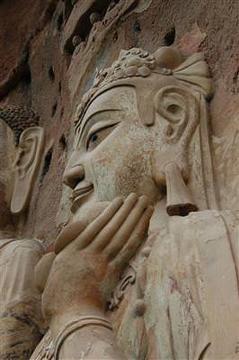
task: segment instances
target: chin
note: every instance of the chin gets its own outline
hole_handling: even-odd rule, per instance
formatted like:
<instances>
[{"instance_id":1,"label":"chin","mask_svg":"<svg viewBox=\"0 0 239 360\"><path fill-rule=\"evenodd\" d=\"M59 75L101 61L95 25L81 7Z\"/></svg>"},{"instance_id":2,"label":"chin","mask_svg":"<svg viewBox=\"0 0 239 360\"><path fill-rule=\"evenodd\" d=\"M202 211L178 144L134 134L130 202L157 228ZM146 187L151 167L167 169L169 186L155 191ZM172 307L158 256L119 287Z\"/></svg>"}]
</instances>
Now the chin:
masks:
<instances>
[{"instance_id":1,"label":"chin","mask_svg":"<svg viewBox=\"0 0 239 360\"><path fill-rule=\"evenodd\" d=\"M84 198L78 205L76 208L76 205L73 213L72 211L72 217L71 221L73 222L80 221L84 221L88 220L91 221L95 219L110 203L110 201L99 201L95 193L92 193Z\"/></svg>"}]
</instances>

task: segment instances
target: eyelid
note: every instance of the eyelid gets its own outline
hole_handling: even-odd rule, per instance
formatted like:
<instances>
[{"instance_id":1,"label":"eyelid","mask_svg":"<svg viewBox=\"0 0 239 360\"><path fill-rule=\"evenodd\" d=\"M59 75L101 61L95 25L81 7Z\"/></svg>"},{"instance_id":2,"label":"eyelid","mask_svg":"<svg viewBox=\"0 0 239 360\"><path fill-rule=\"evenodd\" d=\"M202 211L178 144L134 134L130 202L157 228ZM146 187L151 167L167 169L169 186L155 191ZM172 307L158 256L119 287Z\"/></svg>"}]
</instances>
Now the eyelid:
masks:
<instances>
[{"instance_id":1,"label":"eyelid","mask_svg":"<svg viewBox=\"0 0 239 360\"><path fill-rule=\"evenodd\" d=\"M110 120L108 120L104 120L106 121L101 121L91 127L87 134L85 142L86 145L86 147L91 136L95 133L100 130L102 130L117 124L121 121L117 120L108 121Z\"/></svg>"},{"instance_id":2,"label":"eyelid","mask_svg":"<svg viewBox=\"0 0 239 360\"><path fill-rule=\"evenodd\" d=\"M115 109L104 109L97 111L89 116L85 121L84 118L86 117L83 117L82 121L80 121L76 124L75 128L75 132L77 135L77 132L80 136L84 133L85 127L91 118L95 116L97 114L105 113L116 112L122 112L122 109L118 109L119 108Z\"/></svg>"}]
</instances>

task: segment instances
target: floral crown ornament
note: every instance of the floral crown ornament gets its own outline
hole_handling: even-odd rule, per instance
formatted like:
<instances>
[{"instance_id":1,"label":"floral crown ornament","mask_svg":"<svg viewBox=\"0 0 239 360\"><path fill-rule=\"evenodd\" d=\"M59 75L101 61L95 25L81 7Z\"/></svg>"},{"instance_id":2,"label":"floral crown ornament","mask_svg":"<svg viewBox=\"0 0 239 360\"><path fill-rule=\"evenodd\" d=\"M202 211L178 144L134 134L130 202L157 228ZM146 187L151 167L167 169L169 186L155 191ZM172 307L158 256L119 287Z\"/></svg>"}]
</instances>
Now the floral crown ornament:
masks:
<instances>
[{"instance_id":1,"label":"floral crown ornament","mask_svg":"<svg viewBox=\"0 0 239 360\"><path fill-rule=\"evenodd\" d=\"M210 98L213 92L211 80L208 67L205 61L202 53L196 53L186 59L185 60L178 50L168 47L160 47L155 53L151 54L149 52L139 48L133 48L129 50L123 50L121 51L118 59L108 68L98 71L97 71L92 88L83 96L81 104L77 108L75 120L75 124L77 124L84 114L89 104L100 90L104 88L116 85L115 83L121 81L129 84L134 78L136 83L136 80L142 78L147 79L152 75L161 75L174 78L192 87L199 92L206 98Z\"/></svg>"}]
</instances>

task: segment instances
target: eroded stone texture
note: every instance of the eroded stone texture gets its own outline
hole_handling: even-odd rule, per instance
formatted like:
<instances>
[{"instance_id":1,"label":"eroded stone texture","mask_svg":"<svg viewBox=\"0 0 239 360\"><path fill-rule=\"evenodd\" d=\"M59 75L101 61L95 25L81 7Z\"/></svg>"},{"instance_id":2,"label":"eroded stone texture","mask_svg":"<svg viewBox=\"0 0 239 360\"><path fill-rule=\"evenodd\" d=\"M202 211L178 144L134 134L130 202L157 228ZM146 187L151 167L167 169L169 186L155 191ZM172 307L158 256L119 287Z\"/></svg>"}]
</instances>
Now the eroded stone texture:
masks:
<instances>
[{"instance_id":1,"label":"eroded stone texture","mask_svg":"<svg viewBox=\"0 0 239 360\"><path fill-rule=\"evenodd\" d=\"M54 254L44 256L37 268L38 287L43 293L42 301L43 312L50 325L49 340L44 339L33 355L32 359L43 359L49 345L54 358L77 358L81 351L84 358L91 358L97 348L99 357L144 359L153 356L158 359L173 358L237 358L238 305L238 265L237 252L238 240L233 229L238 227L237 213L232 211L218 211L217 192L215 185L206 100L212 96L212 84L207 66L201 53L197 53L185 59L174 49L163 47L152 54L137 48L122 52L112 66L98 73L92 87L82 100L75 113L75 144L73 153L64 174L64 183L72 189L72 218L56 240ZM223 323L232 335L229 339L225 337L224 328L216 317L225 316ZM111 319L116 334L110 337L106 328L110 329L107 317ZM229 292L231 309L226 311ZM107 305L111 313L102 311ZM77 262L77 250L82 261ZM131 260L130 267L124 265ZM53 285L58 283L58 291ZM87 335L87 345L83 342Z\"/></svg>"},{"instance_id":2,"label":"eroded stone texture","mask_svg":"<svg viewBox=\"0 0 239 360\"><path fill-rule=\"evenodd\" d=\"M17 240L9 239L5 240L1 239L0 258L1 277L0 282L1 291L0 302L0 336L1 340L0 349L1 359L7 359L11 358L24 359L30 358L32 352L37 345L41 338L41 331L43 328L43 323L40 308L40 303L41 299L39 294L34 285L34 268L42 255L43 249L40 243L36 241L28 239Z\"/></svg>"},{"instance_id":3,"label":"eroded stone texture","mask_svg":"<svg viewBox=\"0 0 239 360\"><path fill-rule=\"evenodd\" d=\"M0 2L1 24L0 92L1 106L17 106L33 110L39 117L38 131L31 125L16 148L9 130L0 124L0 235L1 239L0 260L6 274L1 280L1 299L10 294L1 304L0 335L3 355L27 360L38 343L33 359L105 358L152 359L236 359L238 355L238 183L239 179L238 146L238 5L236 1L183 1L88 1L52 0L42 2L4 1ZM33 289L33 270L43 251L47 253L36 269L38 290ZM47 326L42 326L38 289L44 293L41 302ZM10 210L13 198L19 215L12 217ZM29 303L25 302L23 293L29 291ZM68 187L62 185L63 172L69 158L63 181ZM90 121L83 131L82 125L89 117ZM172 46L166 49L158 49L160 45ZM19 294L17 301L12 304L15 294ZM74 119L77 130L74 136ZM203 50L206 62L200 54ZM125 243L124 252L119 251ZM82 97L89 90L88 96Z\"/></svg>"},{"instance_id":4,"label":"eroded stone texture","mask_svg":"<svg viewBox=\"0 0 239 360\"><path fill-rule=\"evenodd\" d=\"M58 230L54 224L61 196L61 185L60 181L65 162L72 143L69 139L67 151L66 144L69 135L71 110L76 105L78 98L72 105L68 100L67 90L68 82L67 67L74 68L72 75L75 83L82 77L82 84L79 89L79 98L92 83L96 67L100 69L115 60L122 48L126 49L135 46L140 46L150 51L154 50L161 44L182 44L182 39L186 38L189 45L191 32L191 43L195 44L195 26L199 27L197 32L203 34L203 39L198 43L199 49L204 51L214 78L214 85L217 90L211 103L213 131L220 137L224 135L224 131L228 128L227 133L232 131L229 119L236 118L237 104L237 75L238 39L234 30L238 20L237 4L233 2L218 1L216 8L213 3L190 1L179 4L175 2L164 2L152 1L150 5L145 11L138 14L131 12L114 24L107 34L97 55L91 55L87 52L83 54L81 50L78 57L62 53L60 44L65 30L67 21L74 8L69 1L60 2L48 1L44 2L31 8L36 13L38 19L45 18L40 28L34 17L21 15L26 11L25 6L30 6L19 2L8 3L4 0L1 4L1 13L3 18L8 19L8 27L2 33L4 50L1 57L1 65L6 67L6 59L18 59L17 55L12 56L12 49L16 50L25 42L18 39L13 25L19 22L24 30L21 34L27 42L29 34L33 34L30 43L29 60L31 75L31 82L23 80L15 84L8 98L2 100L8 104L30 106L39 115L46 131L47 144L45 153L53 154L46 157L46 165L33 194L34 199L30 207L32 217L27 219L26 230L29 236L35 231L36 235L49 243L56 235L67 216L58 216ZM90 61L87 73L82 66L86 61ZM47 8L49 5L49 11L37 10L37 6ZM32 30L28 30L28 21L33 23ZM228 207L224 200L222 207ZM228 175L226 181L231 182ZM232 186L229 193L233 194ZM18 45L14 48L15 40ZM225 186L220 184L221 190ZM54 180L54 189L51 185ZM171 29L175 28L175 34ZM195 45L193 51L197 51Z\"/></svg>"},{"instance_id":5,"label":"eroded stone texture","mask_svg":"<svg viewBox=\"0 0 239 360\"><path fill-rule=\"evenodd\" d=\"M21 233L21 225L24 221L38 170L43 151L44 135L43 129L38 126L38 119L34 112L27 108L3 106L0 110L0 120L6 135L11 131L13 136L6 136L5 143L5 156L1 162L0 201L0 265L1 269L0 286L1 290L0 295L0 358L5 359L13 358L22 359L29 358L41 338L43 327L43 323L41 311L41 294L36 288L34 282L34 269L44 252L42 244L37 240L24 238ZM12 141L12 146L8 146L8 140ZM17 215L18 219L13 217Z\"/></svg>"}]
</instances>

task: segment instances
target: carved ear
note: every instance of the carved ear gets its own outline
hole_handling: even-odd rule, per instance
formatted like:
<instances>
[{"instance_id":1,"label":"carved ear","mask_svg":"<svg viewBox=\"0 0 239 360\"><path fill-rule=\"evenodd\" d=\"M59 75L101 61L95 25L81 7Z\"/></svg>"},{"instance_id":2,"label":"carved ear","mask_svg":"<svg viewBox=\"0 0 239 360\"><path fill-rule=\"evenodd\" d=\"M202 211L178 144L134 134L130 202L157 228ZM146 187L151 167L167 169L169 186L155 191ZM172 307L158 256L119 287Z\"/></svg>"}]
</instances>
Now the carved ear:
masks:
<instances>
[{"instance_id":1,"label":"carved ear","mask_svg":"<svg viewBox=\"0 0 239 360\"><path fill-rule=\"evenodd\" d=\"M156 111L162 117L162 121L165 125L164 128L165 150L160 149L160 154L155 153L154 170L154 180L160 185L166 181L167 195L167 203L166 207L167 211L170 216L177 215L184 216L193 211L197 211L197 207L193 200L189 190L185 183L188 174L187 163L187 148L198 123L200 118L199 107L199 100L197 94L190 89L186 89L176 86L166 86L158 91L154 99L154 104Z\"/></svg>"},{"instance_id":2,"label":"carved ear","mask_svg":"<svg viewBox=\"0 0 239 360\"><path fill-rule=\"evenodd\" d=\"M189 141L192 134L195 129L197 124L199 120L198 103L196 93L192 93L192 89L185 89L181 87L177 86L166 86L158 91L154 98L154 105L157 113L161 115L167 122L167 126L165 132L165 138L168 143L176 143L180 140L185 141Z\"/></svg>"},{"instance_id":3,"label":"carved ear","mask_svg":"<svg viewBox=\"0 0 239 360\"><path fill-rule=\"evenodd\" d=\"M37 172L39 166L40 160L42 154L44 141L44 133L43 128L37 126L28 128L22 132L19 140L19 144L17 148L17 154L16 159L13 166L14 174L14 181L13 192L11 202L11 212L14 214L18 214L22 212L26 209Z\"/></svg>"}]
</instances>

